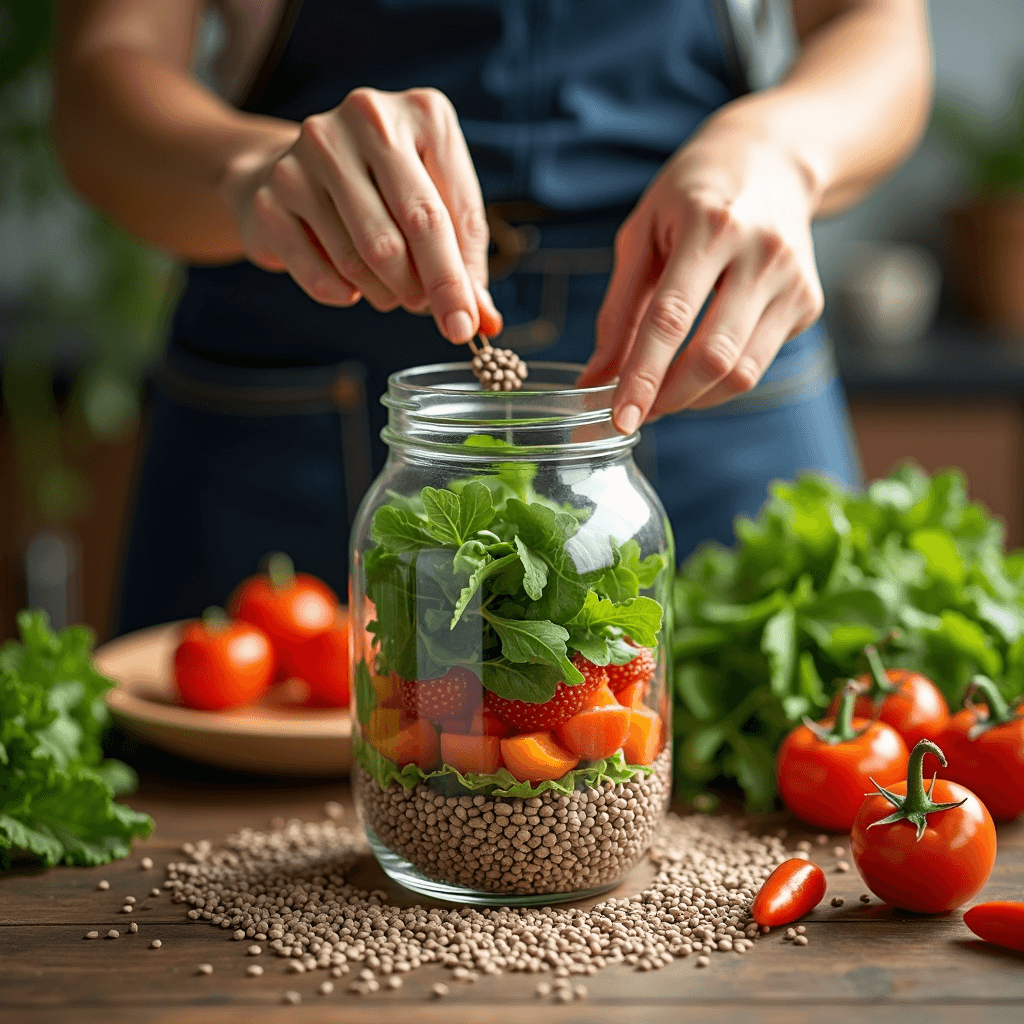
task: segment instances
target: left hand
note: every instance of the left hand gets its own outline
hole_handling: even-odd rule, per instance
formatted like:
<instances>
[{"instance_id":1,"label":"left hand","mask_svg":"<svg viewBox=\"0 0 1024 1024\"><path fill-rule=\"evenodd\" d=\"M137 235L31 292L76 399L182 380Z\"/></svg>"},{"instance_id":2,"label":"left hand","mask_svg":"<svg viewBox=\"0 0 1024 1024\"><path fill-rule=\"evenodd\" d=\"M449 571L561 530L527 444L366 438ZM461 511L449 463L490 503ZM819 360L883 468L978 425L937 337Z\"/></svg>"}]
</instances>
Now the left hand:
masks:
<instances>
[{"instance_id":1,"label":"left hand","mask_svg":"<svg viewBox=\"0 0 1024 1024\"><path fill-rule=\"evenodd\" d=\"M613 404L615 425L622 433L632 433L643 421L686 408L707 408L754 388L784 342L816 322L823 309L823 295L814 260L810 226L816 203L810 174L755 127L727 114L711 121L663 167L616 236L614 271L597 321L597 347L578 383L589 387L619 378ZM676 357L710 294L715 293L688 346Z\"/></svg>"}]
</instances>

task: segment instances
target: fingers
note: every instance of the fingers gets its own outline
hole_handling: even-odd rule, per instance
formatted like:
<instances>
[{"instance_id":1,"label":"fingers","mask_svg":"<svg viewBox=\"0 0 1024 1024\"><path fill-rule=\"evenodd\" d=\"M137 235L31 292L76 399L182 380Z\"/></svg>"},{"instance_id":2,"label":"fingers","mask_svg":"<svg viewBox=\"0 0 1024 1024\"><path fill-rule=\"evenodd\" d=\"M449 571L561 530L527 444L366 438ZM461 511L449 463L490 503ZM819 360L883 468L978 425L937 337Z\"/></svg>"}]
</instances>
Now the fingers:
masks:
<instances>
[{"instance_id":1,"label":"fingers","mask_svg":"<svg viewBox=\"0 0 1024 1024\"><path fill-rule=\"evenodd\" d=\"M299 219L282 205L269 187L265 186L257 190L253 198L253 211L260 237L258 249L269 248L303 290L315 300L328 305L350 306L359 300L359 292L350 281L343 279L331 265L320 257L301 226Z\"/></svg>"},{"instance_id":2,"label":"fingers","mask_svg":"<svg viewBox=\"0 0 1024 1024\"><path fill-rule=\"evenodd\" d=\"M637 330L636 337L620 369L620 381L613 398L614 422L622 433L633 433L653 408L670 365L690 331L708 295L722 272L727 255L724 251L677 245L666 265Z\"/></svg>"}]
</instances>

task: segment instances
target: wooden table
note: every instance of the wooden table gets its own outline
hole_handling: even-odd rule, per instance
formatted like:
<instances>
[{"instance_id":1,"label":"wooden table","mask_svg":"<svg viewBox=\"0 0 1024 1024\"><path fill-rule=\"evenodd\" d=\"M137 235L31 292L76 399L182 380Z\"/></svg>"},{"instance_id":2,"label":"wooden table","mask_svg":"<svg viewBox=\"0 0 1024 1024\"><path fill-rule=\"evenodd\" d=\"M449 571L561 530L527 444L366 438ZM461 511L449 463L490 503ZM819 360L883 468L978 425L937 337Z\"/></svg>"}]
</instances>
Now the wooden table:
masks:
<instances>
[{"instance_id":1,"label":"wooden table","mask_svg":"<svg viewBox=\"0 0 1024 1024\"><path fill-rule=\"evenodd\" d=\"M773 933L745 955L714 954L710 968L696 970L692 956L658 972L640 973L616 966L586 980L590 998L564 1006L537 999L535 975L484 976L474 984L453 983L445 970L431 966L407 976L404 988L363 998L347 993L344 978L330 997L315 994L326 972L286 976L282 959L263 955L264 977L246 978L245 943L233 941L227 932L185 919L185 908L166 897L143 898L163 880L162 866L177 855L182 843L205 838L215 842L242 826L266 827L274 816L322 819L325 800L351 805L347 784L256 781L157 758L130 804L155 816L158 830L125 861L95 869L14 870L0 876L0 1024L218 1024L255 1018L262 1024L296 1022L382 1024L467 1024L493 1020L497 1014L570 1024L624 1020L636 1024L684 1020L773 1024L898 1022L902 1024L1021 1023L1024 1019L1024 956L973 941L959 913L937 918L916 918L857 900L864 888L855 872L837 873L830 845L814 853L829 873L829 896L842 895L847 903L837 910L826 900L806 921L809 946L796 948ZM999 858L984 899L1024 899L1024 822L999 829ZM782 814L757 820L760 829L789 828L788 846L809 835ZM361 883L395 892L371 861L359 868ZM138 897L138 935L126 935L129 918L119 912L126 895ZM82 941L87 929L122 931L119 940ZM445 1000L430 999L430 985L443 978L452 991ZM285 989L300 991L303 1003L296 1007L281 1004ZM640 867L625 885L641 886L650 869ZM212 976L195 975L201 961L214 965ZM139 860L148 854L156 866L142 871ZM110 880L109 892L96 891L101 877ZM154 937L163 940L160 951L147 948Z\"/></svg>"}]
</instances>

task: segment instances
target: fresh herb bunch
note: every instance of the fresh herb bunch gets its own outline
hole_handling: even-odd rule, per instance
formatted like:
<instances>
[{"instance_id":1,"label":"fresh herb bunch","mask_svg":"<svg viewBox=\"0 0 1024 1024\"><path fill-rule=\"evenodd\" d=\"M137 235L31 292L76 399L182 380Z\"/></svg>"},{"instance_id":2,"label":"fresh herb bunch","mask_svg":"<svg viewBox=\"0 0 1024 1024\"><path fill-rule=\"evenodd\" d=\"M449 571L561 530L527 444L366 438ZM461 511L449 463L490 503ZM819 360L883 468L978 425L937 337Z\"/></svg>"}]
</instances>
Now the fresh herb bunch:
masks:
<instances>
[{"instance_id":1,"label":"fresh herb bunch","mask_svg":"<svg viewBox=\"0 0 1024 1024\"><path fill-rule=\"evenodd\" d=\"M133 836L147 837L154 827L151 818L116 802L114 797L132 791L138 782L132 769L118 760L104 759L100 742L110 720L102 695L114 684L96 671L92 662L93 636L85 627L73 627L55 635L42 611L23 611L17 618L22 642L11 641L0 647L0 867L8 867L13 857L33 858L47 864L99 865L129 855Z\"/></svg>"},{"instance_id":2,"label":"fresh herb bunch","mask_svg":"<svg viewBox=\"0 0 1024 1024\"><path fill-rule=\"evenodd\" d=\"M929 476L909 465L854 495L819 475L808 474L793 482L776 484L758 519L737 519L735 547L705 546L692 555L678 572L674 595L676 792L691 798L717 777L734 777L754 810L770 808L775 795L774 756L784 734L805 715L816 716L830 701L833 680L856 672L860 650L898 629L896 641L887 648L887 666L917 669L932 678L955 708L972 674L980 672L997 679L1008 699L1024 692L1024 552L1003 556L1003 527L979 505L968 501L963 476L952 470Z\"/></svg>"},{"instance_id":3,"label":"fresh herb bunch","mask_svg":"<svg viewBox=\"0 0 1024 1024\"><path fill-rule=\"evenodd\" d=\"M365 554L365 590L376 609L376 619L367 625L378 647L376 671L410 679L427 679L442 675L452 666L463 665L480 672L483 686L501 697L539 704L553 698L557 684L578 685L584 677L569 659L575 650L596 665L625 664L637 654L625 637L643 646L656 647L662 620L662 605L638 592L652 586L666 562L656 553L642 560L636 540L618 544L609 537L604 567L581 575L569 548L583 513L565 511L540 500L526 501L498 477L488 485L480 480L462 481L456 490L424 487L416 499L396 499L376 510L370 533L376 545ZM357 701L360 717L369 715L373 705L365 664L357 675Z\"/></svg>"}]
</instances>

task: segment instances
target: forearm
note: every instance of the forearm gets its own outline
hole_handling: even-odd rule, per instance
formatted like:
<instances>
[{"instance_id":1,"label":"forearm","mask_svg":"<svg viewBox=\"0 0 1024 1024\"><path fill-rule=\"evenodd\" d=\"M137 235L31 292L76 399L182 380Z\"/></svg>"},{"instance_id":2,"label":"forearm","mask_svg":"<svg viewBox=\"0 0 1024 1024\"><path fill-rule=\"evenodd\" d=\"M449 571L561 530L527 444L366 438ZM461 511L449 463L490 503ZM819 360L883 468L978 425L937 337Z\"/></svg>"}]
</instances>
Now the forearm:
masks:
<instances>
[{"instance_id":1,"label":"forearm","mask_svg":"<svg viewBox=\"0 0 1024 1024\"><path fill-rule=\"evenodd\" d=\"M786 78L778 87L743 97L722 110L713 120L716 131L753 133L783 148L795 160L808 184L814 216L833 214L859 200L869 189L912 151L927 123L932 91L932 70L924 4L918 0L837 0L831 6L816 0L794 3L803 49Z\"/></svg>"},{"instance_id":2,"label":"forearm","mask_svg":"<svg viewBox=\"0 0 1024 1024\"><path fill-rule=\"evenodd\" d=\"M78 191L137 236L183 258L198 261L222 261L243 256L237 223L224 195L223 182L229 168L267 153L282 152L294 143L300 126L286 121L239 112L206 89L187 72L160 56L127 46L109 46L87 53L66 55L59 65L53 123L56 145L68 177Z\"/></svg>"}]
</instances>

